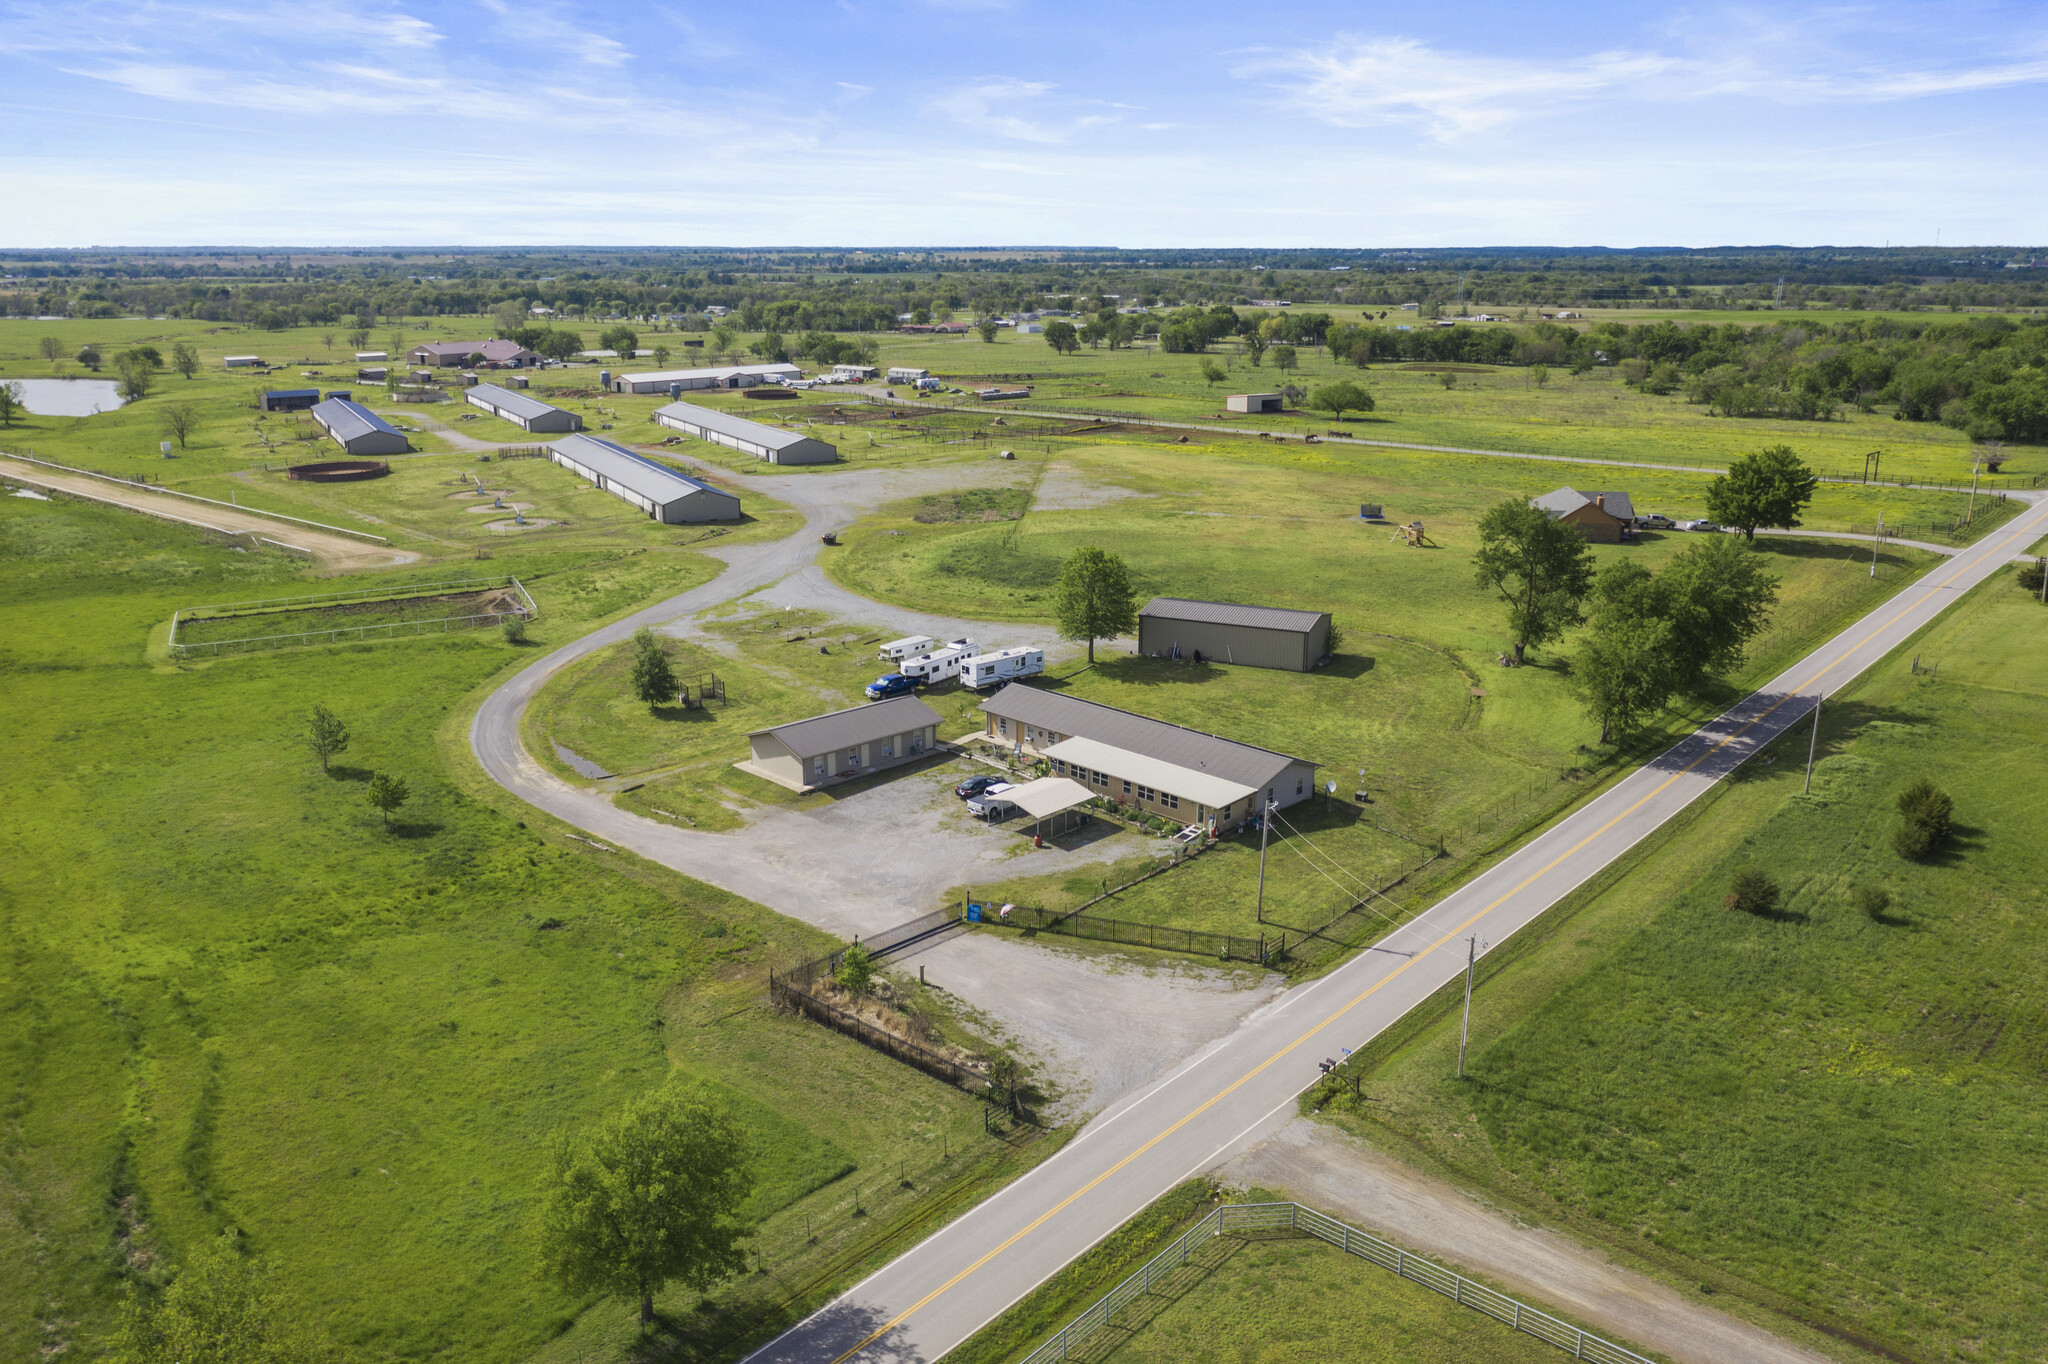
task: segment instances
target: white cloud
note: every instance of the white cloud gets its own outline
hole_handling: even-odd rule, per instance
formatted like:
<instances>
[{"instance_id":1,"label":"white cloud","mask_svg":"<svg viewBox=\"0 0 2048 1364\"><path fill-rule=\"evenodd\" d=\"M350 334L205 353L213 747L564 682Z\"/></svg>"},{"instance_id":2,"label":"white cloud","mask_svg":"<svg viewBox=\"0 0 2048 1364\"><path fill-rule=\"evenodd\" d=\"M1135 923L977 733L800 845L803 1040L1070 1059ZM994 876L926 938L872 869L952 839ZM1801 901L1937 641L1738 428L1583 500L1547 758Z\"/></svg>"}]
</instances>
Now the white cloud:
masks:
<instances>
[{"instance_id":1,"label":"white cloud","mask_svg":"<svg viewBox=\"0 0 2048 1364\"><path fill-rule=\"evenodd\" d=\"M1331 49L1261 57L1238 66L1236 75L1266 79L1293 108L1338 126L1359 127L1388 123L1417 123L1443 141L1491 129L1561 99L1580 98L1668 73L1677 64L1665 57L1615 52L1551 63L1445 53L1408 37L1354 40Z\"/></svg>"},{"instance_id":2,"label":"white cloud","mask_svg":"<svg viewBox=\"0 0 2048 1364\"><path fill-rule=\"evenodd\" d=\"M974 85L960 87L932 102L933 108L971 129L1017 140L1048 144L1064 143L1084 129L1118 121L1112 115L1088 115L1052 121L1027 117L1024 111L1057 88L1052 84L998 76Z\"/></svg>"},{"instance_id":3,"label":"white cloud","mask_svg":"<svg viewBox=\"0 0 2048 1364\"><path fill-rule=\"evenodd\" d=\"M1267 83L1284 106L1338 127L1414 124L1439 141L1457 140L1583 101L1624 98L1662 104L1738 94L1785 104L1876 103L1985 91L2048 82L2048 57L1919 68L1867 63L1796 41L1802 35L1775 30L1737 32L1704 55L1618 50L1549 59L1490 56L1447 51L1408 37L1346 38L1332 47L1255 55L1235 68L1234 75ZM1788 49L1803 53L1805 63L1780 55Z\"/></svg>"}]
</instances>

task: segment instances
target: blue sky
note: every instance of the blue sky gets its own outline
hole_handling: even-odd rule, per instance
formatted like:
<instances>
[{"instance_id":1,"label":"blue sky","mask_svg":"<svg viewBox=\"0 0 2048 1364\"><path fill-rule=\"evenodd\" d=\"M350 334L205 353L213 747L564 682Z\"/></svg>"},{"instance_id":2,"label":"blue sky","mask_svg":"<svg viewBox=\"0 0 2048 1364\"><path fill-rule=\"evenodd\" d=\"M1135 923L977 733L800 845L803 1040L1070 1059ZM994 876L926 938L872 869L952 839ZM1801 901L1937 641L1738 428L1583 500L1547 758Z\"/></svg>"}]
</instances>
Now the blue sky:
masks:
<instances>
[{"instance_id":1,"label":"blue sky","mask_svg":"<svg viewBox=\"0 0 2048 1364\"><path fill-rule=\"evenodd\" d=\"M585 244L1303 246L1854 244L2038 244L2048 238L2048 3L1670 6L1651 3L1053 4L1014 0L764 5L488 0L457 2L0 3L0 245L581 243Z\"/></svg>"}]
</instances>

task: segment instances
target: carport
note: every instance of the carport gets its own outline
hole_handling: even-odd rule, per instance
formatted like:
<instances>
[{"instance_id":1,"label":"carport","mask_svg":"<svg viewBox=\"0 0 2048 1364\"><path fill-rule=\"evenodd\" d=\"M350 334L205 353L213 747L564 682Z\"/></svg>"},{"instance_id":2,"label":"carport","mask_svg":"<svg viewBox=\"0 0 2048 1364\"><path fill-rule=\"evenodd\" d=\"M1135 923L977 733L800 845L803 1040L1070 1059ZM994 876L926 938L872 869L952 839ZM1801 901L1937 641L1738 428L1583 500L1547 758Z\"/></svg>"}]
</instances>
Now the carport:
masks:
<instances>
[{"instance_id":1,"label":"carport","mask_svg":"<svg viewBox=\"0 0 2048 1364\"><path fill-rule=\"evenodd\" d=\"M1034 819L1034 836L1041 838L1060 834L1078 827L1082 817L1078 808L1094 797L1094 793L1080 783L1069 778L1047 776L1020 785L1001 793L1001 798L1017 806ZM1048 821L1057 821L1049 828Z\"/></svg>"}]
</instances>

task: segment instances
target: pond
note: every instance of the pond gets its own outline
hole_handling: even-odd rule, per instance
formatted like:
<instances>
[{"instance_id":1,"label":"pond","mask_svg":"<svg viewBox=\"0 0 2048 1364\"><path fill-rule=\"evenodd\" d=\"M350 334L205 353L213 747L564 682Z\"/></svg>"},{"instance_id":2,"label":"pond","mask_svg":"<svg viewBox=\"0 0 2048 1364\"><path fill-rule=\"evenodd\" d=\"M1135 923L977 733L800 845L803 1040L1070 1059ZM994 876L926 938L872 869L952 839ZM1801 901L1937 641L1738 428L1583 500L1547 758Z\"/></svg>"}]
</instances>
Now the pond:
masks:
<instances>
[{"instance_id":1,"label":"pond","mask_svg":"<svg viewBox=\"0 0 2048 1364\"><path fill-rule=\"evenodd\" d=\"M19 385L23 406L31 413L50 416L83 417L114 410L123 405L116 380L103 379L7 378L0 375L0 381Z\"/></svg>"}]
</instances>

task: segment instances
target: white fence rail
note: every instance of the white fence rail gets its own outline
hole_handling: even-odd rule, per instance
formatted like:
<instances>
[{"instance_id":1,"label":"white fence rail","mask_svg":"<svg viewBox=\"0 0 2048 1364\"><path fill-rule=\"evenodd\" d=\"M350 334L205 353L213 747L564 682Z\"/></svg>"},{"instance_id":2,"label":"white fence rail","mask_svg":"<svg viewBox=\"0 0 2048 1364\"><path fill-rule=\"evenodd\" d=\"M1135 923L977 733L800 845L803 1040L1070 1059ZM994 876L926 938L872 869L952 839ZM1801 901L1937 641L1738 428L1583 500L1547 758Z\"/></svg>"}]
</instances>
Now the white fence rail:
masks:
<instances>
[{"instance_id":1,"label":"white fence rail","mask_svg":"<svg viewBox=\"0 0 2048 1364\"><path fill-rule=\"evenodd\" d=\"M1298 1203L1221 1205L1083 1312L1023 1360L1021 1364L1054 1364L1068 1359L1124 1308L1181 1268L1201 1245L1219 1235L1288 1232L1310 1235L1430 1289L1582 1359L1602 1364L1654 1364L1649 1358L1579 1328Z\"/></svg>"}]
</instances>

